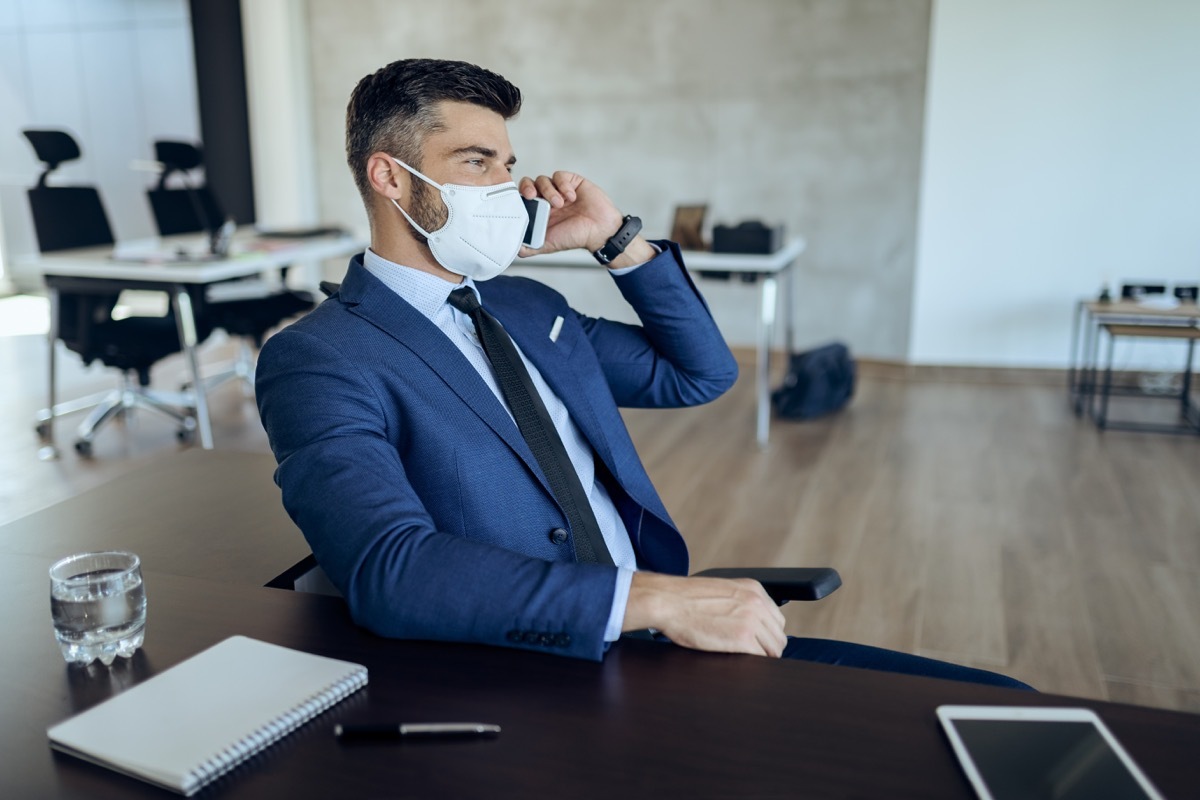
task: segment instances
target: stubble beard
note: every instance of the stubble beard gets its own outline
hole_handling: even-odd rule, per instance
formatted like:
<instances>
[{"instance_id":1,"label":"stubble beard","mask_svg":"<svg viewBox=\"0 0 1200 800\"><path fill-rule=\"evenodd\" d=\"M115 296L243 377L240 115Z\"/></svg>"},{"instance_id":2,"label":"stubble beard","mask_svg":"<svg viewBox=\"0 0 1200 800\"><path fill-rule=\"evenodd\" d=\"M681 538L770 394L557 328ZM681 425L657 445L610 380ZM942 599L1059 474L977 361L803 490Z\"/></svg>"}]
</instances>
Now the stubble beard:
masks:
<instances>
[{"instance_id":1,"label":"stubble beard","mask_svg":"<svg viewBox=\"0 0 1200 800\"><path fill-rule=\"evenodd\" d=\"M435 194L431 188L422 181L414 180L411 193L412 205L410 215L421 228L432 233L436 232L446 224L449 214L448 210L441 200L440 192ZM428 248L428 238L422 234L410 225L410 233L419 242Z\"/></svg>"}]
</instances>

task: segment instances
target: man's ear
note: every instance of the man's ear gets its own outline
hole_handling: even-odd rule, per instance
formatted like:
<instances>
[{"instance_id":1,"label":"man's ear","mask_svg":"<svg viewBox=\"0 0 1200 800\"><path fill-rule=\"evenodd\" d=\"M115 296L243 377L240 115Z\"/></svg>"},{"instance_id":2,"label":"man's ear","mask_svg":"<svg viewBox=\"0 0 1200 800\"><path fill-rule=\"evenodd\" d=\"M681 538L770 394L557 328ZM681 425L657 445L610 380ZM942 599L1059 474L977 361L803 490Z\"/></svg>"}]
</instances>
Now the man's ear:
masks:
<instances>
[{"instance_id":1,"label":"man's ear","mask_svg":"<svg viewBox=\"0 0 1200 800\"><path fill-rule=\"evenodd\" d=\"M388 199L399 200L408 194L410 189L410 177L388 154L381 152L376 152L369 157L367 163L367 178L374 191Z\"/></svg>"}]
</instances>

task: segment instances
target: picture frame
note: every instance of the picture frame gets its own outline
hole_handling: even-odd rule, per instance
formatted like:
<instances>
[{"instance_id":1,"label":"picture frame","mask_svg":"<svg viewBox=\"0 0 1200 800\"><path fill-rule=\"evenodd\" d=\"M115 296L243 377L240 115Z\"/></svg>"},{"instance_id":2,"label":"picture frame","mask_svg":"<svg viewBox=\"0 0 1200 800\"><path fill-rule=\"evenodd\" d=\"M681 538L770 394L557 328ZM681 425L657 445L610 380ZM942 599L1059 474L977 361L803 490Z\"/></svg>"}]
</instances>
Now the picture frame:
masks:
<instances>
[{"instance_id":1,"label":"picture frame","mask_svg":"<svg viewBox=\"0 0 1200 800\"><path fill-rule=\"evenodd\" d=\"M708 250L709 248L702 235L702 228L707 209L707 204L694 204L690 205L679 205L675 207L670 239L675 242L684 250Z\"/></svg>"}]
</instances>

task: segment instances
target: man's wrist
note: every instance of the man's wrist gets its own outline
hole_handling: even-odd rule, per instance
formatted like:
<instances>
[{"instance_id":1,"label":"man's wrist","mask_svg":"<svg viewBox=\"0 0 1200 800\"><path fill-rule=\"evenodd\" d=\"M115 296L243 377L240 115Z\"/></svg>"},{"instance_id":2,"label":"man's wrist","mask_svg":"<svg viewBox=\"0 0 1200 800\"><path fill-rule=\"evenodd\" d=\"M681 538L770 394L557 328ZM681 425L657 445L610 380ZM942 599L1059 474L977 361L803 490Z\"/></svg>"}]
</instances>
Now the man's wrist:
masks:
<instances>
[{"instance_id":1,"label":"man's wrist","mask_svg":"<svg viewBox=\"0 0 1200 800\"><path fill-rule=\"evenodd\" d=\"M630 244L623 253L606 265L608 270L618 270L643 264L652 260L661 252L639 235Z\"/></svg>"},{"instance_id":2,"label":"man's wrist","mask_svg":"<svg viewBox=\"0 0 1200 800\"><path fill-rule=\"evenodd\" d=\"M613 210L618 218L597 225L593 232L593 237L584 243L584 248L589 252L594 253L605 246L608 240L618 232L624 223L624 217L621 212Z\"/></svg>"},{"instance_id":3,"label":"man's wrist","mask_svg":"<svg viewBox=\"0 0 1200 800\"><path fill-rule=\"evenodd\" d=\"M623 631L641 630L651 628L663 629L663 623L664 577L669 583L670 577L643 571L637 571L632 576L622 627Z\"/></svg>"},{"instance_id":4,"label":"man's wrist","mask_svg":"<svg viewBox=\"0 0 1200 800\"><path fill-rule=\"evenodd\" d=\"M599 246L594 248L589 245L589 249L600 264L607 267L620 258L633 243L640 233L642 228L642 223L639 217L627 215L622 218L620 226Z\"/></svg>"}]
</instances>

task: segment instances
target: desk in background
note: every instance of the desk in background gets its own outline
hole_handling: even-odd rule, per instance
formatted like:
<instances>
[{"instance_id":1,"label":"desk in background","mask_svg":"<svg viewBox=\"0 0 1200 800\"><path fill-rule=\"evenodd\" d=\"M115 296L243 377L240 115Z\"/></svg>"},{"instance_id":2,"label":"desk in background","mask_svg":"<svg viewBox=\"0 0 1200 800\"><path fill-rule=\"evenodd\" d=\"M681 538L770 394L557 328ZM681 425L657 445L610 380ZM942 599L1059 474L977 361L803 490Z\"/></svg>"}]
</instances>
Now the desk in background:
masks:
<instances>
[{"instance_id":1,"label":"desk in background","mask_svg":"<svg viewBox=\"0 0 1200 800\"><path fill-rule=\"evenodd\" d=\"M1113 392L1111 385L1113 327L1131 326L1125 335L1136 334L1137 326L1144 326L1146 334L1151 334L1155 328L1195 329L1200 323L1200 307L1195 303L1182 303L1173 308L1162 308L1128 300L1104 302L1087 299L1078 301L1074 314L1068 368L1068 393L1075 415L1081 417L1087 414L1096 419L1102 430L1106 425L1108 395ZM1106 330L1110 333L1107 376L1108 388L1101 386L1098 379L1101 336ZM1189 406L1185 395L1183 409L1184 429L1196 429L1189 417ZM1174 432L1160 426L1134 426L1134 429ZM1102 402L1102 411L1096 408L1097 398ZM1190 372L1190 358L1185 368Z\"/></svg>"},{"instance_id":2,"label":"desk in background","mask_svg":"<svg viewBox=\"0 0 1200 800\"><path fill-rule=\"evenodd\" d=\"M756 347L756 393L757 405L756 440L761 448L768 445L770 417L770 359L775 327L779 290L778 281L783 279L785 346L789 353L794 349L794 265L807 246L803 238L793 238L779 250L770 254L734 254L699 251L683 251L684 262L691 273L718 272L754 277L760 280L760 302L758 332ZM553 267L598 269L596 260L581 249L520 259L513 265L517 267Z\"/></svg>"},{"instance_id":3,"label":"desk in background","mask_svg":"<svg viewBox=\"0 0 1200 800\"><path fill-rule=\"evenodd\" d=\"M235 633L367 665L371 684L226 777L204 796L225 798L432 797L871 797L969 800L974 796L938 726L933 710L940 704L1067 705L1094 708L1167 798L1191 797L1200 783L1200 716L910 676L754 657L701 653L652 642L622 640L601 664L502 648L382 639L354 626L341 599L261 587L267 574L284 570L305 548L279 508L279 493L270 480L270 457L257 454L191 451L169 457L81 496L0 528L0 603L5 609L6 645L0 659L0 797L101 798L164 798L162 790L49 750L45 729ZM112 546L142 547L149 607L146 646L132 659L109 668L71 669L63 662L50 625L46 568L64 551ZM428 745L340 746L331 735L334 723L335 722L480 720L503 726L499 740ZM125 501L148 491L181 496L179 514L161 516L151 507L140 520ZM179 480L217 492L180 493ZM81 513L91 513L93 525L73 524Z\"/></svg>"},{"instance_id":4,"label":"desk in background","mask_svg":"<svg viewBox=\"0 0 1200 800\"><path fill-rule=\"evenodd\" d=\"M169 294L175 313L182 350L191 378L200 443L205 450L213 446L210 420L196 353L197 337L193 298L212 284L261 274L293 264L351 255L364 249L367 243L350 236L325 236L308 239L255 241L252 236L240 234L235 238L231 256L222 259L155 263L115 260L109 247L62 251L30 257L29 262L40 271L50 292L51 310L49 365L48 410L54 409L56 402L56 358L58 331L58 291L120 288L163 291ZM164 238L158 252L169 253L182 243L194 247L198 239L194 236ZM53 413L43 412L45 427L44 438L53 449Z\"/></svg>"}]
</instances>

